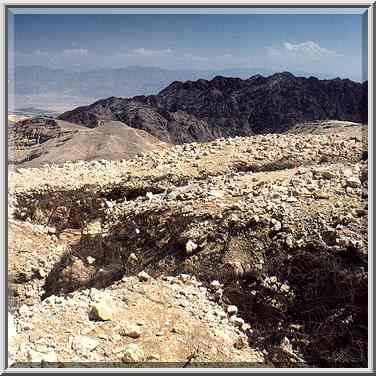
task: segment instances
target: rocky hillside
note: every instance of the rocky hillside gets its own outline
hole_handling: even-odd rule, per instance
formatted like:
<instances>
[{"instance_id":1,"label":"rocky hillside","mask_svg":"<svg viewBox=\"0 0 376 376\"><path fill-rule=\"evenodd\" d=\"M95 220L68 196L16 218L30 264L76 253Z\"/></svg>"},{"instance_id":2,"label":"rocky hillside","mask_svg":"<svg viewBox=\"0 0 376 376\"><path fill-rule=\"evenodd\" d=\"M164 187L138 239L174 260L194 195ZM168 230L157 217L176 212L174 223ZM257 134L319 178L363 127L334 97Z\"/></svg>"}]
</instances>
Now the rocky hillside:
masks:
<instances>
[{"instance_id":1,"label":"rocky hillside","mask_svg":"<svg viewBox=\"0 0 376 376\"><path fill-rule=\"evenodd\" d=\"M72 162L40 168L21 168L9 174L10 326L11 363L15 366L39 366L47 362L64 367L74 362L88 367L109 362L107 366L132 366L137 361L152 366L166 365L159 362L173 362L176 367L206 366L306 367L367 367L368 257L367 221L368 173L366 129L354 124L314 124L314 134L296 127L295 134L272 134L220 139L207 143L192 143L142 154L130 160L112 161Z\"/></svg>"},{"instance_id":2,"label":"rocky hillside","mask_svg":"<svg viewBox=\"0 0 376 376\"><path fill-rule=\"evenodd\" d=\"M37 167L49 163L62 163L67 161L107 159L106 160L128 159L139 153L166 148L168 145L142 130L132 128L123 123L116 121L103 121L94 129L89 128L59 120L43 117L37 117L17 122L9 127L8 156L10 164L26 167Z\"/></svg>"},{"instance_id":3,"label":"rocky hillside","mask_svg":"<svg viewBox=\"0 0 376 376\"><path fill-rule=\"evenodd\" d=\"M361 84L346 79L322 80L315 78L296 77L290 73L285 72L266 77L257 75L245 80L218 76L209 81L204 79L183 82L175 81L156 95L127 98L112 97L98 101L88 106L80 107L59 116L60 119L92 128L97 126L100 120L116 120L124 122L131 127L144 130L162 140L173 143L196 142L203 142L222 137L247 136L254 134L286 131L292 125L306 121L333 119L367 123L367 83Z\"/></svg>"}]
</instances>

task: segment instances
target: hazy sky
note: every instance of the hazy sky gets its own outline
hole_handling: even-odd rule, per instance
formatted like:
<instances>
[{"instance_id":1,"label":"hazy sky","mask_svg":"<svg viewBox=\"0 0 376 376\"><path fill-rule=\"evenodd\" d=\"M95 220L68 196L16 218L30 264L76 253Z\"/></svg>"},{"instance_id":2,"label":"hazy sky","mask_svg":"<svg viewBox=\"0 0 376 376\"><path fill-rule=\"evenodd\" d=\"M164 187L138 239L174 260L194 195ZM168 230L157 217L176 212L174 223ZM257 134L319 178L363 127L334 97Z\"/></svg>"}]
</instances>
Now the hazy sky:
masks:
<instances>
[{"instance_id":1,"label":"hazy sky","mask_svg":"<svg viewBox=\"0 0 376 376\"><path fill-rule=\"evenodd\" d=\"M10 47L10 54L14 53L16 65L40 65L51 67L82 69L89 69L101 67L122 67L130 65L153 66L172 69L198 69L251 68L257 67L282 71L289 70L299 70L307 72L317 72L359 80L362 76L362 58L366 51L362 50L362 39L365 37L361 14L321 14L313 15L301 14L291 15L233 14L223 15L219 14L205 15L195 14L147 15L128 14L56 15L50 14L42 15L16 15L14 19L14 45L14 52Z\"/></svg>"}]
</instances>

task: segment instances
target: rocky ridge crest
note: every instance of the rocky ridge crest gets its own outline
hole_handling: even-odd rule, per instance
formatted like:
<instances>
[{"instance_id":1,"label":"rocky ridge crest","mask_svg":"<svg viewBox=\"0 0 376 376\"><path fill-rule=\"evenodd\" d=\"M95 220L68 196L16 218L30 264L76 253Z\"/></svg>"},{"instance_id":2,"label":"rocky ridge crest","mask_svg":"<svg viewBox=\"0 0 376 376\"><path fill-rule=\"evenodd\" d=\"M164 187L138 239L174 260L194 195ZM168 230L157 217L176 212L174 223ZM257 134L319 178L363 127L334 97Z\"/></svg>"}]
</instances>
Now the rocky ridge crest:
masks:
<instances>
[{"instance_id":1,"label":"rocky ridge crest","mask_svg":"<svg viewBox=\"0 0 376 376\"><path fill-rule=\"evenodd\" d=\"M174 82L155 95L126 98L111 97L61 114L59 119L83 125L87 127L96 127L101 120L115 120L123 122L133 128L142 129L164 141L177 144L189 142L204 142L224 137L246 136L263 133L284 132L297 123L333 119L363 123L367 123L368 83L357 83L347 79L321 80L314 77L296 77L287 71L266 77L258 75L245 79L218 76L211 80L200 79L196 81Z\"/></svg>"}]
</instances>

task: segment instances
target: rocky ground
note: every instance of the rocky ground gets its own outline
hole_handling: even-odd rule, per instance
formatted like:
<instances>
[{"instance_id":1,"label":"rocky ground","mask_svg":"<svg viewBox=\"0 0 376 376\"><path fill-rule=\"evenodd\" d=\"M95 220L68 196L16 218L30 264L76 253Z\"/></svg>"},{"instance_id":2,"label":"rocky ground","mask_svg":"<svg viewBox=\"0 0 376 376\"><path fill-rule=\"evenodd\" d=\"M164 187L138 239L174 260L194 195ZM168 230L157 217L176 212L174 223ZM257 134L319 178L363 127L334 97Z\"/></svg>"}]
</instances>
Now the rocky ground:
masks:
<instances>
[{"instance_id":1,"label":"rocky ground","mask_svg":"<svg viewBox=\"0 0 376 376\"><path fill-rule=\"evenodd\" d=\"M368 215L367 194L367 129L355 124L335 124L331 123L316 124L314 133L295 129L295 134L277 134L216 140L205 144L186 144L140 155L130 160L73 162L34 168L12 169L9 176L9 225L10 359L15 367L29 362L36 366L50 362L64 366L73 362L88 366L105 362L110 366L131 366L145 361L152 366L169 362L175 366L220 365L268 367L335 366L365 367L367 363L367 262L368 254L367 221Z\"/></svg>"}]
</instances>

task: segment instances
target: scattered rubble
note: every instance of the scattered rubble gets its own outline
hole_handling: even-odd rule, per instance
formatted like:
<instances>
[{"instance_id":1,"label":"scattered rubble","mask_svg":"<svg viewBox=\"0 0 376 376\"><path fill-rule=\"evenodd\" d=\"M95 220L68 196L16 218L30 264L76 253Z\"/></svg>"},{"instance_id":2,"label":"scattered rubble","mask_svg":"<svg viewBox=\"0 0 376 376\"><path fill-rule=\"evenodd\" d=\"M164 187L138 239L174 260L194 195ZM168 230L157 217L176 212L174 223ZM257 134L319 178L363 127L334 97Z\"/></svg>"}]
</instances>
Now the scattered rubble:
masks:
<instances>
[{"instance_id":1,"label":"scattered rubble","mask_svg":"<svg viewBox=\"0 0 376 376\"><path fill-rule=\"evenodd\" d=\"M332 366L345 358L345 365L364 366L367 347L367 273L368 165L362 156L368 145L363 131L351 128L351 132L316 134L278 134L218 140L204 144L192 143L140 155L128 161L74 162L11 171L9 177L9 209L10 311L15 326L10 331L11 363L17 366L26 362L128 362L152 361L157 362L238 362L277 366ZM329 337L324 333L333 332L339 334Z\"/></svg>"}]
</instances>

